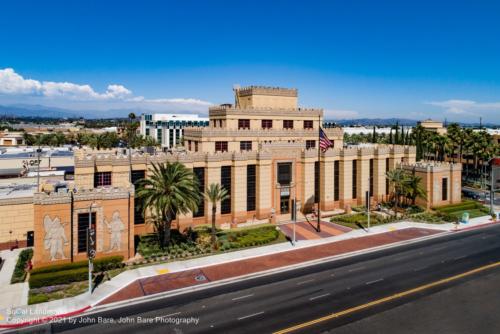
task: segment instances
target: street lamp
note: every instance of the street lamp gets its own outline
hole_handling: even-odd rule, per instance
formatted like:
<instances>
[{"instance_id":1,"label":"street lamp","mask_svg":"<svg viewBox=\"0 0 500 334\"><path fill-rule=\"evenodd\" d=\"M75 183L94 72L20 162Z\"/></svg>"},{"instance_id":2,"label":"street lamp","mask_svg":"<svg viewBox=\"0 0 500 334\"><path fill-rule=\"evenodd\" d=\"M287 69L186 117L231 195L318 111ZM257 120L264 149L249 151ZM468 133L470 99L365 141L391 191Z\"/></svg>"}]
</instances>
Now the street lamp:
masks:
<instances>
[{"instance_id":1,"label":"street lamp","mask_svg":"<svg viewBox=\"0 0 500 334\"><path fill-rule=\"evenodd\" d=\"M89 294L92 294L92 277L93 265L92 261L95 256L95 229L92 228L92 207L96 203L92 202L89 207L89 223L87 231L87 245L88 267L88 276Z\"/></svg>"}]
</instances>

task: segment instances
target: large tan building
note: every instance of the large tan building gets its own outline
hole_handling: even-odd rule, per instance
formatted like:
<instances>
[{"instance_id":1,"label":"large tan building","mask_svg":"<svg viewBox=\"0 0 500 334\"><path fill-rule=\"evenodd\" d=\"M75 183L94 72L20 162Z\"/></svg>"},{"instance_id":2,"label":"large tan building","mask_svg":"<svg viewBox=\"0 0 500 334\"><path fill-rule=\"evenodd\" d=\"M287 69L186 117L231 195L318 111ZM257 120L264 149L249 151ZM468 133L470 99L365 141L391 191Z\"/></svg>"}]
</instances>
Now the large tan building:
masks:
<instances>
[{"instance_id":1,"label":"large tan building","mask_svg":"<svg viewBox=\"0 0 500 334\"><path fill-rule=\"evenodd\" d=\"M302 212L312 212L319 200L321 212L363 204L366 191L370 190L373 203L383 200L390 192L384 173L402 163L415 163L415 147L388 145L364 145L348 147L343 147L343 132L341 128L326 128L325 132L335 146L322 153L318 164L318 141L319 127L323 119L323 109L298 108L296 89L250 87L235 90L235 105L224 104L209 109L210 126L202 128L196 127L184 129L184 140L185 150L173 153L145 154L133 154L132 159L132 181L147 175L151 165L156 162L179 161L193 169L201 183L200 192L211 183L219 183L229 191L231 198L221 203L217 211L217 223L242 222L252 219L267 219L273 217L280 220L289 218L292 198L299 201ZM129 161L127 156L114 152L91 152L81 151L75 155L75 183L77 188L91 189L97 186L127 187L129 180ZM193 214L177 217L180 229L188 225L209 223L211 218L207 203L200 203L200 210ZM136 215L135 233L140 234L146 230L140 215Z\"/></svg>"}]
</instances>

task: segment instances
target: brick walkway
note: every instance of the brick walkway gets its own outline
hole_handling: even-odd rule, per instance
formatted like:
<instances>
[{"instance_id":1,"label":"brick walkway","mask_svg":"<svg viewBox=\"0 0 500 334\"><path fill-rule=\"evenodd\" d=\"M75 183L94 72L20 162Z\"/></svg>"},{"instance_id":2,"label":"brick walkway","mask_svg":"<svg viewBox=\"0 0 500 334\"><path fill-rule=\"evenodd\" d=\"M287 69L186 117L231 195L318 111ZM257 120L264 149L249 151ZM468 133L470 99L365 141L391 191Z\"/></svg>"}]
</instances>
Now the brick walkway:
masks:
<instances>
[{"instance_id":1,"label":"brick walkway","mask_svg":"<svg viewBox=\"0 0 500 334\"><path fill-rule=\"evenodd\" d=\"M321 231L319 234L316 230L316 221L307 222L307 221L296 222L296 240L308 240L324 238L338 235L349 232L353 229L325 221L321 221ZM288 224L284 225L280 225L280 228L284 234L288 236L291 240L293 237L293 224Z\"/></svg>"},{"instance_id":2,"label":"brick walkway","mask_svg":"<svg viewBox=\"0 0 500 334\"><path fill-rule=\"evenodd\" d=\"M274 254L267 255L249 259L208 266L203 268L178 272L140 279L135 281L104 300L100 305L158 293L219 280L267 270L327 257L384 245L406 240L442 233L441 231L419 228L410 228L363 237L351 239Z\"/></svg>"}]
</instances>

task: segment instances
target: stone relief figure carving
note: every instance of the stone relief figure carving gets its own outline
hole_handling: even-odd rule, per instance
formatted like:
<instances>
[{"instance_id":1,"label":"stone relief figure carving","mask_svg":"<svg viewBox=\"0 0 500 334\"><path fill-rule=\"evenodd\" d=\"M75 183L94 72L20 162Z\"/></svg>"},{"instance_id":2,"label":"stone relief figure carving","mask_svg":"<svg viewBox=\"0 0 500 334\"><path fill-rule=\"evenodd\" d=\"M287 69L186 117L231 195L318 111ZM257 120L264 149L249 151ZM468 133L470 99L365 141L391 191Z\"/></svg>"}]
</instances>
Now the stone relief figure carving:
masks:
<instances>
[{"instance_id":1,"label":"stone relief figure carving","mask_svg":"<svg viewBox=\"0 0 500 334\"><path fill-rule=\"evenodd\" d=\"M120 216L119 211L115 211L112 216L111 222L108 223L106 219L103 220L105 224L108 229L108 233L110 233L110 246L108 252L115 250L120 251L121 249L121 235L125 228L125 226L122 221Z\"/></svg>"},{"instance_id":2,"label":"stone relief figure carving","mask_svg":"<svg viewBox=\"0 0 500 334\"><path fill-rule=\"evenodd\" d=\"M44 230L45 228L44 246L45 250L49 250L50 256L50 260L53 261L60 259L66 259L63 250L63 245L67 245L68 243L65 233L64 227L66 224L62 224L58 216L52 220L47 214L44 218Z\"/></svg>"}]
</instances>

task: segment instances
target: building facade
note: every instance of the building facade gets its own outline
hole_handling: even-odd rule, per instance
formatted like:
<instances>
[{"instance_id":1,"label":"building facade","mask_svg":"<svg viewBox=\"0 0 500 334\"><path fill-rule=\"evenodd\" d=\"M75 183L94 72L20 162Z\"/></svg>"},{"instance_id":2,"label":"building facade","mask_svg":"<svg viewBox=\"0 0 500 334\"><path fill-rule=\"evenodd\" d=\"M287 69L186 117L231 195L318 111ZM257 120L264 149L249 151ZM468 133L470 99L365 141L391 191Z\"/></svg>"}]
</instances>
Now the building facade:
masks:
<instances>
[{"instance_id":1,"label":"building facade","mask_svg":"<svg viewBox=\"0 0 500 334\"><path fill-rule=\"evenodd\" d=\"M444 199L434 201L443 190L435 190L435 184L443 184L444 172L436 166L430 170L415 163L416 149L412 146L363 144L352 146L344 145L342 128L332 127L323 129L334 145L325 151L319 150L319 130L323 120L323 109L298 108L298 91L294 89L259 87L235 89L235 104L225 104L209 108L209 125L201 128L199 123L183 128L183 147L153 154L137 151L130 156L121 150L100 150L82 149L74 152L74 180L69 188L59 190L55 189L36 193L32 201L35 256L34 261L35 266L86 259L86 248L83 239L91 220L97 231L97 257L109 255L122 255L126 258L134 257L135 245L140 235L152 232L152 226L145 223L138 201L134 197L134 186L138 180L149 177L154 163L180 162L193 171L199 182L199 190L202 194L211 183L221 184L229 193L229 198L218 204L216 220L219 225L259 220L275 222L291 220L292 200L298 201L301 213L306 214L319 208L325 217L337 210L364 205L367 193L371 198L372 205L389 198L392 189L385 176L388 171L406 166L415 166L414 173L422 173L431 195L432 206L445 203ZM191 226L210 223L212 218L209 203L202 198L197 211L177 216L172 226L181 230ZM460 199L459 175L452 166L452 173L447 182L445 191L450 201ZM434 181L439 176L441 181Z\"/></svg>"},{"instance_id":2,"label":"building facade","mask_svg":"<svg viewBox=\"0 0 500 334\"><path fill-rule=\"evenodd\" d=\"M208 118L202 118L197 115L181 114L163 114L158 113L154 114L143 114L141 117L139 130L141 135L154 138L163 149L167 149L175 147L181 144L181 139L183 135L183 129L186 127L200 127L207 126L209 121Z\"/></svg>"}]
</instances>

